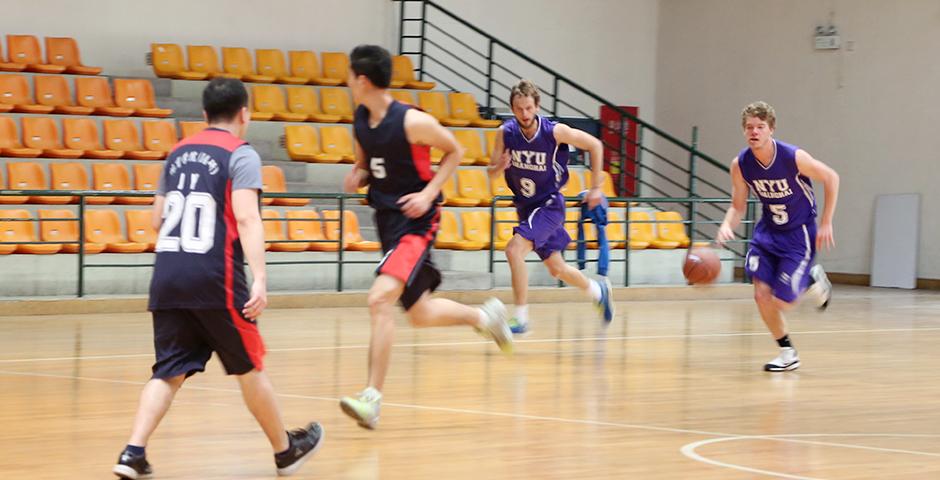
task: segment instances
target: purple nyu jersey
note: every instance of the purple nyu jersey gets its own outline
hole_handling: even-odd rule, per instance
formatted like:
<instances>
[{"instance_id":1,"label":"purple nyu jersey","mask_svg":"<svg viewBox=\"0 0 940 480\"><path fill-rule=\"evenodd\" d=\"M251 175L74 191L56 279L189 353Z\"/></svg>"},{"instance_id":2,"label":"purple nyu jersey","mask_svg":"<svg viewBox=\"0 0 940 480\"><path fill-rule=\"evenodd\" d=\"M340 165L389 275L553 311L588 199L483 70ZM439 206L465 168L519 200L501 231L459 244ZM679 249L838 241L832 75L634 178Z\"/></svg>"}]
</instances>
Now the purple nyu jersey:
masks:
<instances>
[{"instance_id":1,"label":"purple nyu jersey","mask_svg":"<svg viewBox=\"0 0 940 480\"><path fill-rule=\"evenodd\" d=\"M557 195L568 179L568 145L556 143L553 132L556 123L539 116L537 130L531 139L526 138L514 117L502 124L503 142L511 158L510 163L505 172L505 179L514 196L514 203L518 210L529 210L532 206L542 205L550 198Z\"/></svg>"},{"instance_id":2,"label":"purple nyu jersey","mask_svg":"<svg viewBox=\"0 0 940 480\"><path fill-rule=\"evenodd\" d=\"M814 222L816 215L816 204L810 180L799 172L796 162L796 152L799 148L773 139L775 148L773 158L768 166L761 165L749 147L742 150L738 157L738 164L743 177L757 197L761 200L763 207L762 223L771 230L782 231L790 230Z\"/></svg>"}]
</instances>

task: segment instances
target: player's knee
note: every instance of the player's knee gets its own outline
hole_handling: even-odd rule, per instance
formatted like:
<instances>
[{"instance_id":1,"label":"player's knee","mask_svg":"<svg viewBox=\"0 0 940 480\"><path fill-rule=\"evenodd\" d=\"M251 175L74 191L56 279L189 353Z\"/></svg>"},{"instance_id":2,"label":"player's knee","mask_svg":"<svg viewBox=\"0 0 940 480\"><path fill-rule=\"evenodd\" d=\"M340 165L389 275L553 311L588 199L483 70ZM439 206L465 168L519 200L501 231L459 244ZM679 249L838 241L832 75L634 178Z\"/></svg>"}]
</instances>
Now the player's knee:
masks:
<instances>
[{"instance_id":1,"label":"player's knee","mask_svg":"<svg viewBox=\"0 0 940 480\"><path fill-rule=\"evenodd\" d=\"M567 267L566 263L560 262L546 262L546 266L551 276L557 279L560 279L564 273Z\"/></svg>"},{"instance_id":2,"label":"player's knee","mask_svg":"<svg viewBox=\"0 0 940 480\"><path fill-rule=\"evenodd\" d=\"M395 300L393 297L393 292L383 289L376 289L374 288L369 291L367 298L367 302L369 309L373 312L390 308L393 304Z\"/></svg>"},{"instance_id":3,"label":"player's knee","mask_svg":"<svg viewBox=\"0 0 940 480\"><path fill-rule=\"evenodd\" d=\"M510 240L506 247L505 251L506 255L509 260L518 260L524 258L525 254L524 249L524 245L514 239Z\"/></svg>"},{"instance_id":4,"label":"player's knee","mask_svg":"<svg viewBox=\"0 0 940 480\"><path fill-rule=\"evenodd\" d=\"M768 285L762 284L756 284L754 291L754 300L759 304L773 304L774 299L773 294L771 290Z\"/></svg>"},{"instance_id":5,"label":"player's knee","mask_svg":"<svg viewBox=\"0 0 940 480\"><path fill-rule=\"evenodd\" d=\"M788 311L792 309L796 304L796 299L789 301L775 297L773 297L772 300L773 304L778 310L783 311Z\"/></svg>"},{"instance_id":6,"label":"player's knee","mask_svg":"<svg viewBox=\"0 0 940 480\"><path fill-rule=\"evenodd\" d=\"M187 378L186 374L181 374L174 377L167 378L161 379L165 382L171 386L174 390L179 389Z\"/></svg>"}]
</instances>

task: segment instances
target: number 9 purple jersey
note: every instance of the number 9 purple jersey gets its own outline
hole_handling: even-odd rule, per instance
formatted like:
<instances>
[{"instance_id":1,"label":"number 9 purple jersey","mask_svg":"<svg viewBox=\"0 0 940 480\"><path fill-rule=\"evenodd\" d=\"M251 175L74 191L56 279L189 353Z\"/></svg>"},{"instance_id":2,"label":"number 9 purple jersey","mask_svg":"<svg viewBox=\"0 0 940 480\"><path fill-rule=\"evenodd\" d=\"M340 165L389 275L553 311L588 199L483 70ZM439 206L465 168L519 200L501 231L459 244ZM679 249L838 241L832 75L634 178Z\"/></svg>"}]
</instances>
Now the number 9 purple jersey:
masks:
<instances>
[{"instance_id":1,"label":"number 9 purple jersey","mask_svg":"<svg viewBox=\"0 0 940 480\"><path fill-rule=\"evenodd\" d=\"M527 140L515 118L505 121L501 127L503 135L503 143L511 158L509 166L505 171L505 179L514 196L514 202L517 209L525 211L532 206L543 204L550 197L557 194L568 179L568 145L556 143L553 132L556 122L537 116L538 126L533 138Z\"/></svg>"},{"instance_id":2,"label":"number 9 purple jersey","mask_svg":"<svg viewBox=\"0 0 940 480\"><path fill-rule=\"evenodd\" d=\"M800 173L796 163L796 152L799 148L773 139L775 147L774 156L770 164L766 167L757 160L750 148L743 149L738 157L738 165L744 179L755 196L761 200L763 207L762 223L771 230L786 231L813 222L816 216L816 204L810 179Z\"/></svg>"}]
</instances>

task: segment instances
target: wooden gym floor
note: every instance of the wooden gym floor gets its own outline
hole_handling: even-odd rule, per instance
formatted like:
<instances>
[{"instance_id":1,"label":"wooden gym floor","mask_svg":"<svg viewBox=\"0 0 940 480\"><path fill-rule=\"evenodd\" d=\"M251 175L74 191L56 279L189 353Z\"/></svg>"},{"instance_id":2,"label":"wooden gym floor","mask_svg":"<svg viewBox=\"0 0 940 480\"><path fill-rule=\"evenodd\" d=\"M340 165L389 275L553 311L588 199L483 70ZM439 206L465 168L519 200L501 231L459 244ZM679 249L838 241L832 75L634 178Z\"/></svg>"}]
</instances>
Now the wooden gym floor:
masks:
<instances>
[{"instance_id":1,"label":"wooden gym floor","mask_svg":"<svg viewBox=\"0 0 940 480\"><path fill-rule=\"evenodd\" d=\"M416 330L400 322L378 431L362 430L342 414L336 400L361 389L365 376L369 322L365 308L270 310L260 323L269 351L266 362L289 427L318 419L326 429L325 445L296 477L324 479L571 479L594 478L671 479L917 479L940 478L940 384L935 367L940 340L940 293L840 288L830 310L822 315L805 308L790 315L792 336L804 362L800 370L782 374L763 373L760 367L777 352L750 301L620 302L617 317L606 332L599 330L595 310L585 303L531 305L534 333L518 343L516 356L505 359L491 344L464 328ZM149 314L119 314L0 317L0 478L106 478L128 434L140 389L148 377L153 352ZM215 358L206 372L189 380L147 449L157 479L272 479L275 470L267 442L242 403L235 380L225 377Z\"/></svg>"}]
</instances>

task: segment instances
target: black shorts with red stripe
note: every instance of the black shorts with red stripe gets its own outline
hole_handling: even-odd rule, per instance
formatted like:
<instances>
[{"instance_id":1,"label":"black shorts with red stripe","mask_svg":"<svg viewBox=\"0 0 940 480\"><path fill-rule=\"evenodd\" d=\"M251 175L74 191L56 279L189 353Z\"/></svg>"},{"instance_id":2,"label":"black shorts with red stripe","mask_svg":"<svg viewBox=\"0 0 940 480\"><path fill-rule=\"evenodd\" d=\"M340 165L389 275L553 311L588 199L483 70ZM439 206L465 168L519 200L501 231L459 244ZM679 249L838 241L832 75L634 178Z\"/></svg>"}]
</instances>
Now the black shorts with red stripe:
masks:
<instances>
[{"instance_id":1,"label":"black shorts with red stripe","mask_svg":"<svg viewBox=\"0 0 940 480\"><path fill-rule=\"evenodd\" d=\"M247 319L239 311L232 309L167 309L152 311L156 360L152 368L153 374L152 378L165 379L183 375L190 376L197 372L202 372L213 351L217 353L228 375L241 375L253 370L263 371L263 359L265 347L255 322Z\"/></svg>"},{"instance_id":2,"label":"black shorts with red stripe","mask_svg":"<svg viewBox=\"0 0 940 480\"><path fill-rule=\"evenodd\" d=\"M409 310L421 297L426 292L433 292L441 284L441 274L431 259L431 249L440 224L440 206L434 206L423 217L416 219L408 218L399 211L381 210L376 212L375 218L384 256L375 274L388 274L404 282L405 288L399 300L405 310Z\"/></svg>"}]
</instances>

